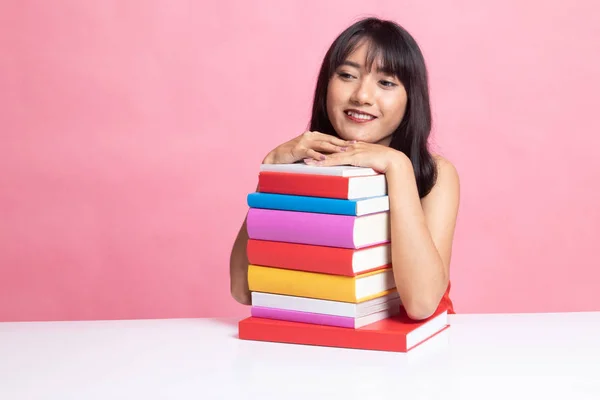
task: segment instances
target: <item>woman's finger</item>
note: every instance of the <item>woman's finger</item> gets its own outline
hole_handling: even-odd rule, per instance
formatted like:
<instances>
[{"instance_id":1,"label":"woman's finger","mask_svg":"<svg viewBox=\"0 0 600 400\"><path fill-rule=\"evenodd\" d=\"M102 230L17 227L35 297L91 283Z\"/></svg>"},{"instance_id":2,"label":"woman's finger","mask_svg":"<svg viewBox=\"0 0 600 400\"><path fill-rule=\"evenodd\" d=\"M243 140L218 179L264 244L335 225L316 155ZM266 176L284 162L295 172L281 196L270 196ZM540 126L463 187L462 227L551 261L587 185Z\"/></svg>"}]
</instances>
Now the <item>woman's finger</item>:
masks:
<instances>
[{"instance_id":1,"label":"woman's finger","mask_svg":"<svg viewBox=\"0 0 600 400\"><path fill-rule=\"evenodd\" d=\"M353 141L349 141L341 139L332 135L326 135L328 136L331 143L337 146L344 147L346 147L354 143Z\"/></svg>"},{"instance_id":2,"label":"woman's finger","mask_svg":"<svg viewBox=\"0 0 600 400\"><path fill-rule=\"evenodd\" d=\"M314 150L315 149L308 149L306 153L307 158L312 159L318 161L322 161L326 159L326 156L323 154Z\"/></svg>"},{"instance_id":3,"label":"woman's finger","mask_svg":"<svg viewBox=\"0 0 600 400\"><path fill-rule=\"evenodd\" d=\"M318 137L314 139L319 140L326 142L328 142L336 146L345 147L349 146L354 142L352 141L347 141L333 135L323 133L319 132L316 132Z\"/></svg>"},{"instance_id":4,"label":"woman's finger","mask_svg":"<svg viewBox=\"0 0 600 400\"><path fill-rule=\"evenodd\" d=\"M320 165L327 166L347 165L351 165L352 161L353 161L353 157L347 154L342 153L339 153L335 154L328 157L320 163Z\"/></svg>"},{"instance_id":5,"label":"woman's finger","mask_svg":"<svg viewBox=\"0 0 600 400\"><path fill-rule=\"evenodd\" d=\"M348 146L342 146L336 145L330 142L324 141L320 141L316 142L313 148L316 150L323 152L332 153L336 153L346 151L347 147Z\"/></svg>"},{"instance_id":6,"label":"woman's finger","mask_svg":"<svg viewBox=\"0 0 600 400\"><path fill-rule=\"evenodd\" d=\"M343 152L341 153L337 153L329 155L323 160L317 160L313 159L305 160L305 163L323 166L351 165L356 161L356 160L353 154Z\"/></svg>"}]
</instances>

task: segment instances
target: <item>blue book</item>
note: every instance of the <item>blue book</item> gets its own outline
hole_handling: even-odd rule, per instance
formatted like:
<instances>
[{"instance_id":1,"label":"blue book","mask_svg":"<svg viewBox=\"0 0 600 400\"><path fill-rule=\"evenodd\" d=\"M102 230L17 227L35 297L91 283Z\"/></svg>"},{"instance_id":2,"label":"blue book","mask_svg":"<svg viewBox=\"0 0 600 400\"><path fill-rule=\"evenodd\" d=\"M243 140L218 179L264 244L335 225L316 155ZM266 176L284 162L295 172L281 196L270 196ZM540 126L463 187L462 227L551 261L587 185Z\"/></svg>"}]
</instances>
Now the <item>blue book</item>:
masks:
<instances>
[{"instance_id":1,"label":"blue book","mask_svg":"<svg viewBox=\"0 0 600 400\"><path fill-rule=\"evenodd\" d=\"M247 203L250 208L257 208L306 212L358 216L381 212L389 210L389 199L387 195L360 199L338 199L330 198L280 194L259 192L252 192L247 197Z\"/></svg>"}]
</instances>

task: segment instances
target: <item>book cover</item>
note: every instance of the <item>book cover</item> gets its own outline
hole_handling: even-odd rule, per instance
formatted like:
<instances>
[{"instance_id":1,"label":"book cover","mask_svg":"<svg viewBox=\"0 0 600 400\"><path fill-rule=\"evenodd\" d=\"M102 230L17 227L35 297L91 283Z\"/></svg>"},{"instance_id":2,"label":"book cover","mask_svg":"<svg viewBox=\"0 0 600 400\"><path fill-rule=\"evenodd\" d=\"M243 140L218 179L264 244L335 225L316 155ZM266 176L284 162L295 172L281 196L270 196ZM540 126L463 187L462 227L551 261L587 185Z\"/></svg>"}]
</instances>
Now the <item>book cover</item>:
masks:
<instances>
[{"instance_id":1,"label":"book cover","mask_svg":"<svg viewBox=\"0 0 600 400\"><path fill-rule=\"evenodd\" d=\"M399 302L397 301L390 304L385 308L365 315L352 317L302 311L268 307L254 306L251 307L251 315L257 317L299 322L350 328L358 328L383 319L388 318L399 313Z\"/></svg>"},{"instance_id":2,"label":"book cover","mask_svg":"<svg viewBox=\"0 0 600 400\"><path fill-rule=\"evenodd\" d=\"M395 288L394 271L390 268L366 273L352 277L309 272L262 266L250 264L248 268L248 283L250 292L261 292L297 296L329 300L357 303L385 295Z\"/></svg>"},{"instance_id":3,"label":"book cover","mask_svg":"<svg viewBox=\"0 0 600 400\"><path fill-rule=\"evenodd\" d=\"M358 249L326 246L311 245L287 242L249 239L247 243L247 256L250 264L321 273L326 273L334 275L354 276L358 274L391 267L391 248L390 243L379 244Z\"/></svg>"},{"instance_id":4,"label":"book cover","mask_svg":"<svg viewBox=\"0 0 600 400\"><path fill-rule=\"evenodd\" d=\"M345 165L335 166L323 166L309 165L302 162L296 162L298 163L278 164L260 164L260 171L282 172L300 174L320 175L331 176L351 177L358 176L366 176L379 175L376 171L370 168Z\"/></svg>"},{"instance_id":5,"label":"book cover","mask_svg":"<svg viewBox=\"0 0 600 400\"><path fill-rule=\"evenodd\" d=\"M361 216L355 216L313 213L292 211L250 208L247 215L247 231L250 239L276 241L348 248L362 248L391 241L390 240L389 211Z\"/></svg>"},{"instance_id":6,"label":"book cover","mask_svg":"<svg viewBox=\"0 0 600 400\"><path fill-rule=\"evenodd\" d=\"M358 216L387 211L389 210L389 200L388 196L381 196L363 199L341 199L322 197L290 195L274 193L268 193L254 192L247 195L247 203L249 207L256 208L284 210L316 213Z\"/></svg>"},{"instance_id":7,"label":"book cover","mask_svg":"<svg viewBox=\"0 0 600 400\"><path fill-rule=\"evenodd\" d=\"M345 317L359 318L371 314L393 307L397 307L401 304L401 300L397 291L392 291L385 295L357 303L319 299L305 297L259 292L251 292L251 302L252 306L305 312L310 313L334 315Z\"/></svg>"},{"instance_id":8,"label":"book cover","mask_svg":"<svg viewBox=\"0 0 600 400\"><path fill-rule=\"evenodd\" d=\"M255 317L251 316L238 322L238 335L241 340L263 341L303 345L311 345L397 352L407 352L422 344L437 334L450 327L446 309L438 309L429 319L417 321L410 319L402 306L397 315L384 319L356 329L341 327Z\"/></svg>"},{"instance_id":9,"label":"book cover","mask_svg":"<svg viewBox=\"0 0 600 400\"><path fill-rule=\"evenodd\" d=\"M387 195L387 183L385 175L360 176L352 177L322 175L300 174L270 171L259 172L257 192L259 192L320 197L346 199L354 199L367 198Z\"/></svg>"}]
</instances>

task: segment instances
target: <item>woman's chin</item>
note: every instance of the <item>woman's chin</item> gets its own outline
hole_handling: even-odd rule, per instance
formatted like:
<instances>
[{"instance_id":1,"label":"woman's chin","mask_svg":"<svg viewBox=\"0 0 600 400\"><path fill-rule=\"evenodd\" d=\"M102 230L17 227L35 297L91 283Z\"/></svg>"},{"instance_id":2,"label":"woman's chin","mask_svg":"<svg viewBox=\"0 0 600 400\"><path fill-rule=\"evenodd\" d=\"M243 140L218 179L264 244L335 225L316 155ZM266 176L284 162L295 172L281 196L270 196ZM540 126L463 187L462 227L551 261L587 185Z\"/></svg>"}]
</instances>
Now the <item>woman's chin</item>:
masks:
<instances>
[{"instance_id":1,"label":"woman's chin","mask_svg":"<svg viewBox=\"0 0 600 400\"><path fill-rule=\"evenodd\" d=\"M359 130L353 129L345 129L339 131L339 137L344 140L350 141L354 141L369 142L372 140L372 136L367 132Z\"/></svg>"},{"instance_id":2,"label":"woman's chin","mask_svg":"<svg viewBox=\"0 0 600 400\"><path fill-rule=\"evenodd\" d=\"M375 143L381 140L381 138L375 135L370 134L367 132L352 132L344 131L339 134L341 139L349 141L355 141L369 143Z\"/></svg>"}]
</instances>

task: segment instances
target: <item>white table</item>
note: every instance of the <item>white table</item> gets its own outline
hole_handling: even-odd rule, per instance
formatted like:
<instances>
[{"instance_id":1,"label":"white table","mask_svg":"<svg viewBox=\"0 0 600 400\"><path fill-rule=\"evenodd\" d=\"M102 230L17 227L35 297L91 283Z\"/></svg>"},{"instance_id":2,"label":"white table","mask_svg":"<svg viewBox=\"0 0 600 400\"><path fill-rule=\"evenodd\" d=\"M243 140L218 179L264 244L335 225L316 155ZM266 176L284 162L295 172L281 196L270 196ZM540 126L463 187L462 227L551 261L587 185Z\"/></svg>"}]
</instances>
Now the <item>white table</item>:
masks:
<instances>
[{"instance_id":1,"label":"white table","mask_svg":"<svg viewBox=\"0 0 600 400\"><path fill-rule=\"evenodd\" d=\"M23 323L0 323L0 400L41 399L81 400L104 399L190 399L199 400L222 399L437 399L600 399L600 313L586 313L501 315L451 315L451 328L428 343L407 353L396 353L242 341L237 338L237 320L201 319Z\"/></svg>"}]
</instances>

